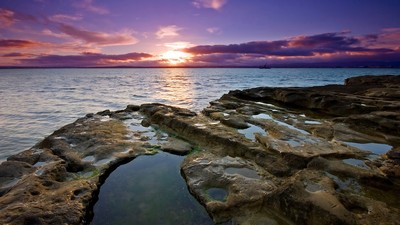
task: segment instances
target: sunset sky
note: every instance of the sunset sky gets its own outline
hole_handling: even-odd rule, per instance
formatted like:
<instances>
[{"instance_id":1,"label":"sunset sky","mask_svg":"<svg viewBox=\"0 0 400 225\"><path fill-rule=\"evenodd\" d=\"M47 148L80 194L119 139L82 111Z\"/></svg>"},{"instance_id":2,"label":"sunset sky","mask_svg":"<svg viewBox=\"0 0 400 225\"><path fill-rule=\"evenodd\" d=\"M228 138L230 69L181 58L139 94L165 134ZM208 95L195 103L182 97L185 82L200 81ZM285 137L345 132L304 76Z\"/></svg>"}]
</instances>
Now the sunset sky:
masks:
<instances>
[{"instance_id":1,"label":"sunset sky","mask_svg":"<svg viewBox=\"0 0 400 225\"><path fill-rule=\"evenodd\" d=\"M0 66L77 67L135 66L146 67L195 66L258 66L267 63L273 66L400 66L400 0L394 0L213 0L18 0L0 0Z\"/></svg>"}]
</instances>

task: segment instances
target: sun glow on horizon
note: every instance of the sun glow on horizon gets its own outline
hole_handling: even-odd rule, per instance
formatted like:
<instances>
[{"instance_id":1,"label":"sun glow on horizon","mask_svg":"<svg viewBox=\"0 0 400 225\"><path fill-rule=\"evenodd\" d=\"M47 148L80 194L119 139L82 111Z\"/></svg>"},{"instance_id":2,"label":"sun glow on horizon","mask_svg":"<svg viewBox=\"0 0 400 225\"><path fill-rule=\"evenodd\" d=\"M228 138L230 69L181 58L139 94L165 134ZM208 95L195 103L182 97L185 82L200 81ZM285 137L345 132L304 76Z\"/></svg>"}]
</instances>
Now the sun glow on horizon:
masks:
<instances>
[{"instance_id":1,"label":"sun glow on horizon","mask_svg":"<svg viewBox=\"0 0 400 225\"><path fill-rule=\"evenodd\" d=\"M192 56L191 54L184 52L176 50L171 50L162 54L161 57L164 60L168 63L174 65L175 65L187 62Z\"/></svg>"}]
</instances>

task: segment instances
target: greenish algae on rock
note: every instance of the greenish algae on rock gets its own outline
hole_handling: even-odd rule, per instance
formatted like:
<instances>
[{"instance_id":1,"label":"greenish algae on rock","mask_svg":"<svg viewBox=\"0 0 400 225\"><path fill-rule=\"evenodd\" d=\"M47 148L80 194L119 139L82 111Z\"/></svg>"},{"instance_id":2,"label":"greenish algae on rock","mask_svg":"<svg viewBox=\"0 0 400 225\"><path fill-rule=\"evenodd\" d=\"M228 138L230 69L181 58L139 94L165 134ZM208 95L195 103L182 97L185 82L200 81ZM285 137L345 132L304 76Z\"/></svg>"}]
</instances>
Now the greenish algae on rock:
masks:
<instances>
[{"instance_id":1,"label":"greenish algae on rock","mask_svg":"<svg viewBox=\"0 0 400 225\"><path fill-rule=\"evenodd\" d=\"M181 171L191 193L206 209L216 223L251 224L399 224L400 218L399 175L400 121L399 76L365 77L346 79L346 85L335 85L305 88L260 88L231 92L214 101L201 113L159 104L146 104L139 106L129 106L124 110L114 112L104 111L98 114L91 114L55 132L33 148L9 158L7 162L0 165L0 192L0 221L5 224L41 223L46 224L60 223L77 224L88 222L92 201L104 179L118 165L139 155L153 153L158 150L182 152L192 151L182 162ZM362 150L355 143L369 143L372 148L383 145L392 147L386 152ZM156 131L160 129L177 139L165 137ZM257 133L250 135L242 131L249 128Z\"/></svg>"}]
</instances>

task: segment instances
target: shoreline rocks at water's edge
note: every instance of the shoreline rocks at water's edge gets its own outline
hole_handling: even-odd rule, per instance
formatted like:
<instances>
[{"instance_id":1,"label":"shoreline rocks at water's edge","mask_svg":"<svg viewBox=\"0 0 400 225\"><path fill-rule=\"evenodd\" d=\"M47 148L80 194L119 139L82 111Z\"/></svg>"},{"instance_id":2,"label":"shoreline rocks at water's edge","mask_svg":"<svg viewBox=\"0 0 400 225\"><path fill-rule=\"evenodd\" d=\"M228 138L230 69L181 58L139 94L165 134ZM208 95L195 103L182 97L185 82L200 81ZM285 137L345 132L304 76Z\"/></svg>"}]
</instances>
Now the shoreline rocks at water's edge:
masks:
<instances>
[{"instance_id":1,"label":"shoreline rocks at water's edge","mask_svg":"<svg viewBox=\"0 0 400 225\"><path fill-rule=\"evenodd\" d=\"M97 114L90 114L60 129L30 149L11 157L0 165L0 221L4 224L80 224L89 222L91 206L100 186L114 168L142 154L153 154L159 149L184 154L192 149L197 150L185 158L181 168L191 193L202 203L216 222L232 221L236 224L261 224L273 221L280 224L385 224L396 224L399 220L399 197L400 133L400 76L366 76L347 79L344 85L304 88L258 88L240 91L232 91L215 101L200 114L186 110L159 104L146 104L139 106L129 106L124 110L114 112L104 111ZM379 146L392 146L389 152L380 156L368 153L352 146L352 143L375 143ZM164 140L162 145L155 144L142 132L143 128L151 125L169 133L171 137L156 137ZM222 199L215 198L213 191L225 193Z\"/></svg>"}]
</instances>

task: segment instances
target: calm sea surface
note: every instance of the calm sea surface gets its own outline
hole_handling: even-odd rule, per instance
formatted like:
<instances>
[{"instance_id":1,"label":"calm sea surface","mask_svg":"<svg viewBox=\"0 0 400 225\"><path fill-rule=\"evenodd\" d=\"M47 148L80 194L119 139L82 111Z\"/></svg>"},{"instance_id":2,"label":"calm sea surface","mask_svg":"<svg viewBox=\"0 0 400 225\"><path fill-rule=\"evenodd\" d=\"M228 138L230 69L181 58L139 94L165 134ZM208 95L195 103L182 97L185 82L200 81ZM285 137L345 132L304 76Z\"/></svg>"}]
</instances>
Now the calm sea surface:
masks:
<instances>
[{"instance_id":1,"label":"calm sea surface","mask_svg":"<svg viewBox=\"0 0 400 225\"><path fill-rule=\"evenodd\" d=\"M129 104L138 104L156 102L179 106L198 111L207 106L210 101L217 99L229 90L250 88L261 86L309 86L329 84L342 84L344 79L352 76L392 74L400 75L400 69L272 69L268 70L252 69L0 69L0 161L5 160L8 156L29 148L46 136L62 126L72 122L88 113L93 113L107 109L114 110L125 108Z\"/></svg>"}]
</instances>

